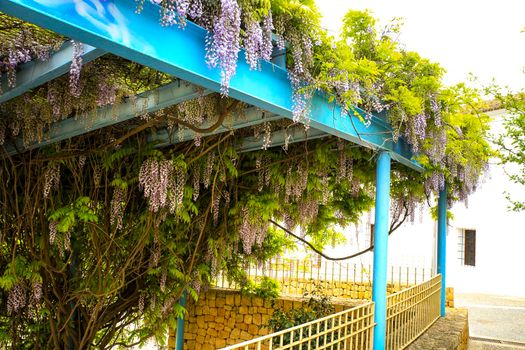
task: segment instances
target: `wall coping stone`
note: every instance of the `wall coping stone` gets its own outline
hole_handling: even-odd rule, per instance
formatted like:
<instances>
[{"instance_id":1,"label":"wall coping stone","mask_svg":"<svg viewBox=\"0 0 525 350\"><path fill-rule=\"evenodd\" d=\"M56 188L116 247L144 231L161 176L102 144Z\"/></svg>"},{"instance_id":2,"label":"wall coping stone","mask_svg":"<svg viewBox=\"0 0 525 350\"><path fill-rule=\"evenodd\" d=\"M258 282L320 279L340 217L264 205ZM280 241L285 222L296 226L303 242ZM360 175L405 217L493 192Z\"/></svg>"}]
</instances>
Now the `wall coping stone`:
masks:
<instances>
[{"instance_id":1,"label":"wall coping stone","mask_svg":"<svg viewBox=\"0 0 525 350\"><path fill-rule=\"evenodd\" d=\"M443 350L466 350L468 346L469 331L468 328L468 313L466 309L459 309L446 308L446 316L443 318L439 318L430 328L405 349L410 350L426 350L430 349Z\"/></svg>"}]
</instances>

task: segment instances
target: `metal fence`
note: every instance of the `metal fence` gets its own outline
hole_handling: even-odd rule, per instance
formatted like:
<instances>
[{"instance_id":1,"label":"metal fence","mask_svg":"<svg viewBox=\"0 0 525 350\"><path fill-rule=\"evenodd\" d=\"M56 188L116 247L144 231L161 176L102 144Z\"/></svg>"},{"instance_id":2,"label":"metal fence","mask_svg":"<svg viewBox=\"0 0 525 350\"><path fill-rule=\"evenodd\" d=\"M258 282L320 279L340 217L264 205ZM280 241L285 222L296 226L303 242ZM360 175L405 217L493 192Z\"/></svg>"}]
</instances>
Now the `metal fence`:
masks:
<instances>
[{"instance_id":1,"label":"metal fence","mask_svg":"<svg viewBox=\"0 0 525 350\"><path fill-rule=\"evenodd\" d=\"M393 350L403 349L411 343L433 324L440 316L441 275L437 275L428 281L391 295L387 296L387 330L386 349Z\"/></svg>"},{"instance_id":2,"label":"metal fence","mask_svg":"<svg viewBox=\"0 0 525 350\"><path fill-rule=\"evenodd\" d=\"M369 295L355 297L353 293L359 285L371 286L373 269L370 264L360 264L349 262L339 262L322 259L301 259L275 258L263 264L246 266L246 271L250 278L256 281L262 277L267 277L277 280L280 284L280 294L297 295L302 295L306 292L311 292L315 287L333 291L334 296L354 297L360 299L368 299ZM424 281L432 277L432 270L428 268L389 266L388 273L389 292L395 292ZM219 275L213 284L218 287L229 289L239 289L240 286Z\"/></svg>"},{"instance_id":3,"label":"metal fence","mask_svg":"<svg viewBox=\"0 0 525 350\"><path fill-rule=\"evenodd\" d=\"M316 349L339 350L343 349L348 350L365 350L372 349L373 341L374 315L374 303L368 301L368 303L310 322L284 330L241 343L223 348L222 350L297 350Z\"/></svg>"}]
</instances>

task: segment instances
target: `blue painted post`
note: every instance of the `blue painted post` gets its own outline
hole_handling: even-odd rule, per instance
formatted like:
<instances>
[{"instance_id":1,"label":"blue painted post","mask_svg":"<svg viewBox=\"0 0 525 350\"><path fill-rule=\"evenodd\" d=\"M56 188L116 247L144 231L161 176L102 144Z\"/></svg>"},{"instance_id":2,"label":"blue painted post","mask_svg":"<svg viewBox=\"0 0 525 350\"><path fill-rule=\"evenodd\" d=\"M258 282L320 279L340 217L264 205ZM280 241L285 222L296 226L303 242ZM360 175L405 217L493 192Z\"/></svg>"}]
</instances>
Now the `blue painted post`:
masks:
<instances>
[{"instance_id":1,"label":"blue painted post","mask_svg":"<svg viewBox=\"0 0 525 350\"><path fill-rule=\"evenodd\" d=\"M176 345L175 349L178 350L183 350L184 342L184 316L180 316L177 321L176 338ZM184 307L185 308L186 307L187 297L187 292L188 291L184 290L179 301L180 305Z\"/></svg>"},{"instance_id":2,"label":"blue painted post","mask_svg":"<svg viewBox=\"0 0 525 350\"><path fill-rule=\"evenodd\" d=\"M374 319L375 323L374 334L374 350L381 350L385 349L386 335L386 318L387 266L388 234L390 198L390 174L391 158L388 152L382 151L379 155L377 162L376 177L376 200L375 215L374 238L374 261L373 280L372 299L375 304L375 314Z\"/></svg>"},{"instance_id":3,"label":"blue painted post","mask_svg":"<svg viewBox=\"0 0 525 350\"><path fill-rule=\"evenodd\" d=\"M446 297L446 247L447 225L447 191L446 187L440 191L438 202L438 247L437 258L437 272L442 275L441 290L441 317L445 317Z\"/></svg>"}]
</instances>

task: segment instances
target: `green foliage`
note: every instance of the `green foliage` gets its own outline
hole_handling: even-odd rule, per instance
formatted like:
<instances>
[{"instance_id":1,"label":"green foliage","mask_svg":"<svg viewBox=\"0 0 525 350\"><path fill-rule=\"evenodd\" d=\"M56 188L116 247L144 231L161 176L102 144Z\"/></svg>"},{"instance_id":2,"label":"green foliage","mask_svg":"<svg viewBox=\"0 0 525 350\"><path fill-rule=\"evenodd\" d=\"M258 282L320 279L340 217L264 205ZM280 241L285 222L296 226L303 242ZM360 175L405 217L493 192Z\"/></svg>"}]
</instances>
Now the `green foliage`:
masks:
<instances>
[{"instance_id":1,"label":"green foliage","mask_svg":"<svg viewBox=\"0 0 525 350\"><path fill-rule=\"evenodd\" d=\"M315 82L313 86L329 94L329 99L336 102L350 113L354 114L352 105L357 105L368 113L387 118L391 126L394 141L401 137L414 148L418 161L426 168L424 187L412 181L404 183L400 192L409 193L419 202L430 196L431 192L437 193L444 182L448 184L449 198L464 200L474 190L492 152L487 141L488 117L480 112L481 103L480 92L461 83L450 88L442 84L443 68L416 53L402 49L397 41L401 28L400 19L395 19L381 30L369 12L351 10L344 17L342 34L339 41L322 35L322 44L315 52Z\"/></svg>"},{"instance_id":2,"label":"green foliage","mask_svg":"<svg viewBox=\"0 0 525 350\"><path fill-rule=\"evenodd\" d=\"M510 169L507 172L510 180L515 183L520 185L525 186L525 93L515 93L509 92L505 93L496 87L492 87L491 92L495 97L507 114L504 120L504 128L505 132L494 141L498 147L498 156L502 163ZM506 196L510 203L510 208L514 211L521 211L525 210L525 198L516 193L507 193Z\"/></svg>"},{"instance_id":3,"label":"green foliage","mask_svg":"<svg viewBox=\"0 0 525 350\"><path fill-rule=\"evenodd\" d=\"M257 296L266 299L276 299L279 295L279 283L275 280L268 277L264 276L255 281L249 279L246 284L242 285L241 292L248 295Z\"/></svg>"},{"instance_id":4,"label":"green foliage","mask_svg":"<svg viewBox=\"0 0 525 350\"><path fill-rule=\"evenodd\" d=\"M277 332L299 325L333 314L335 310L330 298L323 294L322 285L315 285L311 292L306 292L304 296L305 301L302 307L297 309L293 308L287 311L281 310L275 310L268 322L267 327L273 332ZM321 346L327 344L336 339L328 335L320 337L309 344L305 343L301 349L315 349L317 345ZM326 324L321 323L319 328L314 327L310 330L312 333L308 334L309 330L304 328L303 339L307 336L314 336L325 331ZM289 344L293 341L299 340L299 334L297 331L292 340L290 334L286 334L283 338L283 345ZM280 344L280 337L274 339L274 344ZM337 337L337 335L332 336Z\"/></svg>"}]
</instances>

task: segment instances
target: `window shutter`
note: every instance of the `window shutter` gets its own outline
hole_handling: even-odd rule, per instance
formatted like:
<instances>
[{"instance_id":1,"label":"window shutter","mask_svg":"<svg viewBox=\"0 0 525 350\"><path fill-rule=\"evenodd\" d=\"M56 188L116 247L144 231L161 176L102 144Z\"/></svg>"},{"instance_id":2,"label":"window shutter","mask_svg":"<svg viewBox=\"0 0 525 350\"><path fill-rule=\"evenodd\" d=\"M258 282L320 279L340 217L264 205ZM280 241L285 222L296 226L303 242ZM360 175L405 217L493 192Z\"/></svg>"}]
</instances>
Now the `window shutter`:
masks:
<instances>
[{"instance_id":1,"label":"window shutter","mask_svg":"<svg viewBox=\"0 0 525 350\"><path fill-rule=\"evenodd\" d=\"M471 266L475 266L476 258L476 231L474 230L465 230L465 236L464 259L464 264L467 265Z\"/></svg>"}]
</instances>

